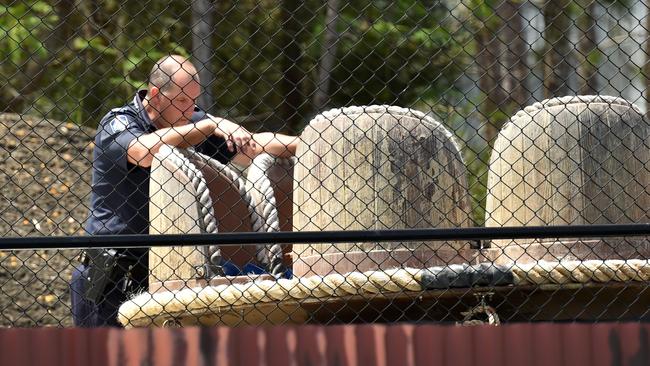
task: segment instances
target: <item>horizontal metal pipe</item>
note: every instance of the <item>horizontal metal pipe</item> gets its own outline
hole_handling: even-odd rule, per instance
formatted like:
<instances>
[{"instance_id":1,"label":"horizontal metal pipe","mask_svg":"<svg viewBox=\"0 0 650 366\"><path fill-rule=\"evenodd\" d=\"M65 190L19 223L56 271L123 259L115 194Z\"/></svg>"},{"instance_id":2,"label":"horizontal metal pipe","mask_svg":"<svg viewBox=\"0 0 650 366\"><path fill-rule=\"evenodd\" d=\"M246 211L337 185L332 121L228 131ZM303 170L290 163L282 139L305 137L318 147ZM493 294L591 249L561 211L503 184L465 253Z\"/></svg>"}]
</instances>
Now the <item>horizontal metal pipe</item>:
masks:
<instances>
[{"instance_id":1,"label":"horizontal metal pipe","mask_svg":"<svg viewBox=\"0 0 650 366\"><path fill-rule=\"evenodd\" d=\"M228 245L310 243L373 242L400 241L436 241L514 239L529 238L582 238L650 236L650 224L637 224L577 225L561 226L505 227L439 228L376 230L281 232L260 233L246 232L207 234L139 235L110 235L43 237L0 237L0 250L99 248L106 247L115 248L208 245Z\"/></svg>"}]
</instances>

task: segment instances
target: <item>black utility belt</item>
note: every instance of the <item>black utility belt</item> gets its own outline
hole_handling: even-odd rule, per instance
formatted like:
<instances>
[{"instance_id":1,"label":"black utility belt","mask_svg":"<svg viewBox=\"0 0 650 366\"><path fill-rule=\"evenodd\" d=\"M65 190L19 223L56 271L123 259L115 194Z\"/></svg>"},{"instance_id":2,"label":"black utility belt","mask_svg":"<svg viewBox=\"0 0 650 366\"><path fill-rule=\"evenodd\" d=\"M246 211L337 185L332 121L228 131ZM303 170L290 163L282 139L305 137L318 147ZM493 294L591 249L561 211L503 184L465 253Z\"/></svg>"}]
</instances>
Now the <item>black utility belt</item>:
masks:
<instances>
[{"instance_id":1,"label":"black utility belt","mask_svg":"<svg viewBox=\"0 0 650 366\"><path fill-rule=\"evenodd\" d=\"M125 267L132 265L140 264L144 265L143 260L146 261L146 258L141 258L125 254L115 249L90 249L86 250L82 250L78 258L79 262L86 267L89 267L91 264L103 266L109 263L116 262L114 263L122 265Z\"/></svg>"},{"instance_id":2,"label":"black utility belt","mask_svg":"<svg viewBox=\"0 0 650 366\"><path fill-rule=\"evenodd\" d=\"M87 252L86 250L82 250L80 254L79 255L78 260L84 267L88 267L90 262L90 257Z\"/></svg>"},{"instance_id":3,"label":"black utility belt","mask_svg":"<svg viewBox=\"0 0 650 366\"><path fill-rule=\"evenodd\" d=\"M147 275L147 269L141 260L123 254L114 249L93 249L86 250L81 262L85 261L87 268L87 277L85 295L86 299L96 302L103 296L108 285L112 283L122 291L127 292L134 290L141 277Z\"/></svg>"}]
</instances>

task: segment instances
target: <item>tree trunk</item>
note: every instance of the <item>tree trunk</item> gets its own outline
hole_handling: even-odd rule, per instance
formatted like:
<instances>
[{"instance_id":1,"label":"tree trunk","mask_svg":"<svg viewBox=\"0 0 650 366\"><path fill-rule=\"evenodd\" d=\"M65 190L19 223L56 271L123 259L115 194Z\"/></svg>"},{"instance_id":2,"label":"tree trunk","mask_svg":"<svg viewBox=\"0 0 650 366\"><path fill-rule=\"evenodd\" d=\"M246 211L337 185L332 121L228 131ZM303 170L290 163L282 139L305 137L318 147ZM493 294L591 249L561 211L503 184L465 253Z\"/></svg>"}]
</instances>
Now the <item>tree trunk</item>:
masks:
<instances>
[{"instance_id":1,"label":"tree trunk","mask_svg":"<svg viewBox=\"0 0 650 366\"><path fill-rule=\"evenodd\" d=\"M583 10L583 12L578 19L577 25L579 30L582 34L578 46L578 52L576 56L581 61L578 67L578 86L579 94L584 95L594 95L598 93L597 77L598 69L598 61L600 53L596 44L596 36L595 11L597 2L589 0L581 0L579 3Z\"/></svg>"},{"instance_id":2,"label":"tree trunk","mask_svg":"<svg viewBox=\"0 0 650 366\"><path fill-rule=\"evenodd\" d=\"M503 78L501 82L501 87L507 99L501 108L507 116L510 116L518 110L526 106L530 98L530 92L526 87L526 79L529 69L526 62L526 58L529 47L524 38L523 20L520 11L522 2L517 0L508 0L503 3L499 12L504 22L501 28L499 37L505 45L505 52L503 56L502 66Z\"/></svg>"},{"instance_id":3,"label":"tree trunk","mask_svg":"<svg viewBox=\"0 0 650 366\"><path fill-rule=\"evenodd\" d=\"M302 117L299 112L303 102L303 96L301 92L301 82L303 75L300 70L300 61L301 51L298 39L298 34L301 28L301 24L297 17L296 10L301 6L301 1L297 0L283 0L281 7L281 17L283 30L282 35L282 68L283 76L280 84L281 94L284 98L280 106L280 116L285 121L286 129L289 133L295 134L299 131L302 124Z\"/></svg>"},{"instance_id":4,"label":"tree trunk","mask_svg":"<svg viewBox=\"0 0 650 366\"><path fill-rule=\"evenodd\" d=\"M313 99L314 109L321 112L329 102L329 92L331 76L337 52L337 43L339 36L336 28L338 21L340 0L327 0L326 7L325 28L321 50L318 77L316 88Z\"/></svg>"},{"instance_id":5,"label":"tree trunk","mask_svg":"<svg viewBox=\"0 0 650 366\"><path fill-rule=\"evenodd\" d=\"M212 44L213 27L214 19L214 8L211 0L192 0L192 56L196 67L198 71L202 87L202 91L198 102L201 107L209 112L214 112L213 86L214 82L214 74L211 60L213 55Z\"/></svg>"},{"instance_id":6,"label":"tree trunk","mask_svg":"<svg viewBox=\"0 0 650 366\"><path fill-rule=\"evenodd\" d=\"M54 50L55 58L60 57L60 53L63 52L68 51L67 47L73 36L74 32L72 21L72 15L75 8L74 4L74 0L58 0L53 6L58 17L58 21L51 33L47 38L46 43L51 42L47 50Z\"/></svg>"},{"instance_id":7,"label":"tree trunk","mask_svg":"<svg viewBox=\"0 0 650 366\"><path fill-rule=\"evenodd\" d=\"M477 64L479 79L479 88L483 97L479 104L480 119L484 121L480 133L487 144L491 144L503 122L503 117L500 112L500 107L507 97L501 87L502 73L501 65L499 63L499 58L503 44L496 35L496 31L500 27L501 21L496 17L491 17L488 19L480 19L481 27L475 32L475 40L477 47Z\"/></svg>"},{"instance_id":8,"label":"tree trunk","mask_svg":"<svg viewBox=\"0 0 650 366\"><path fill-rule=\"evenodd\" d=\"M94 50L88 48L83 50L81 55L82 65L81 69L84 70L79 76L80 84L80 91L81 96L80 107L76 112L78 121L85 125L91 126L96 124L104 107L101 98L101 93L97 90L101 84L101 74L102 69L97 64L97 58ZM78 8L83 19L81 30L82 38L86 41L92 40L96 35L92 24L94 23L93 16L97 11L95 2L89 1L78 1Z\"/></svg>"},{"instance_id":9,"label":"tree trunk","mask_svg":"<svg viewBox=\"0 0 650 366\"><path fill-rule=\"evenodd\" d=\"M572 23L568 13L568 8L570 4L570 0L549 0L543 9L545 24L544 38L546 42L546 51L544 55L544 76L545 98L559 97L567 95L571 93L568 83L570 73L572 68L568 60L572 49L569 39L569 33Z\"/></svg>"}]
</instances>

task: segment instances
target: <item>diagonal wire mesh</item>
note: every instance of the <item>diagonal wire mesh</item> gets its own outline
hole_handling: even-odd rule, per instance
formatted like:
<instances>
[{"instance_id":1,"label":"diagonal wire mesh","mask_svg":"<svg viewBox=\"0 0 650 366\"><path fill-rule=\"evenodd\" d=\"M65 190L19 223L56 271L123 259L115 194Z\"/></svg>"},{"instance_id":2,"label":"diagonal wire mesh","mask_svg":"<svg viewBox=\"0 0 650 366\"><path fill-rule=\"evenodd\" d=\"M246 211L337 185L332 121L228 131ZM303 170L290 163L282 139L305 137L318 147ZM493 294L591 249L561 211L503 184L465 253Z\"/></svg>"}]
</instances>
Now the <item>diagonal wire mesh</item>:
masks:
<instances>
[{"instance_id":1,"label":"diagonal wire mesh","mask_svg":"<svg viewBox=\"0 0 650 366\"><path fill-rule=\"evenodd\" d=\"M650 200L648 97L649 12L646 2L635 0L461 1L235 1L71 1L9 0L0 5L0 189L0 235L6 249L0 252L0 326L156 326L427 321L467 324L537 321L648 320L648 237L629 234L622 225L648 223ZM476 238L416 239L416 232L395 240L353 240L353 232L410 229L582 227L612 224L613 235L497 237L486 234ZM302 242L297 235L281 243L268 241L220 245L209 243L160 246L160 234L337 232L350 234L348 241ZM92 242L97 235L147 235L149 245L128 249ZM82 244L47 247L45 237L65 237ZM32 249L10 250L10 239L29 238Z\"/></svg>"}]
</instances>

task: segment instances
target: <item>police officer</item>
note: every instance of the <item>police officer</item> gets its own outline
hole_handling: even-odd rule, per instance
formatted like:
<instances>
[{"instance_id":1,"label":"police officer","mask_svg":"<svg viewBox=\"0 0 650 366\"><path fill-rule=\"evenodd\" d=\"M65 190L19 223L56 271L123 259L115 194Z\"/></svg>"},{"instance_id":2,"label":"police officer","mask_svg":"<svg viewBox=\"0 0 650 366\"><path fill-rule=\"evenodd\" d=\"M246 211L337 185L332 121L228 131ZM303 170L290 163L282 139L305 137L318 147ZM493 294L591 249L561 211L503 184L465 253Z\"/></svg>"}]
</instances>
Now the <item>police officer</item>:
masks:
<instances>
[{"instance_id":1,"label":"police officer","mask_svg":"<svg viewBox=\"0 0 650 366\"><path fill-rule=\"evenodd\" d=\"M154 155L163 144L181 147L194 146L197 150L225 163L232 161L244 166L249 165L254 157L263 152L282 157L294 156L298 139L291 136L269 133L252 134L234 122L208 115L194 104L201 91L197 70L185 57L171 54L159 60L151 71L148 88L138 92L128 105L111 110L101 121L96 132L93 160L91 207L85 230L91 235L114 234L147 234L149 228L148 205L150 168ZM71 282L72 315L76 326L118 326L117 313L119 307L131 293L145 290L148 276L148 249L101 249L84 251L80 266L74 270Z\"/></svg>"}]
</instances>

